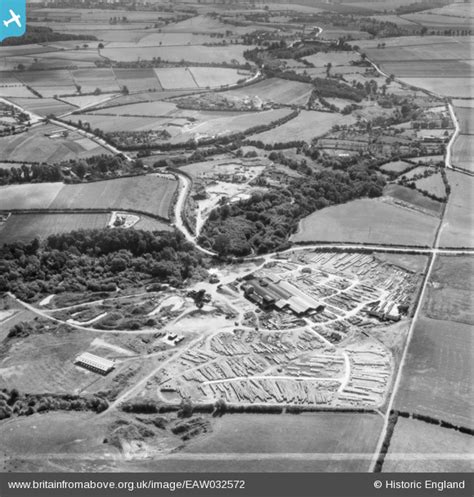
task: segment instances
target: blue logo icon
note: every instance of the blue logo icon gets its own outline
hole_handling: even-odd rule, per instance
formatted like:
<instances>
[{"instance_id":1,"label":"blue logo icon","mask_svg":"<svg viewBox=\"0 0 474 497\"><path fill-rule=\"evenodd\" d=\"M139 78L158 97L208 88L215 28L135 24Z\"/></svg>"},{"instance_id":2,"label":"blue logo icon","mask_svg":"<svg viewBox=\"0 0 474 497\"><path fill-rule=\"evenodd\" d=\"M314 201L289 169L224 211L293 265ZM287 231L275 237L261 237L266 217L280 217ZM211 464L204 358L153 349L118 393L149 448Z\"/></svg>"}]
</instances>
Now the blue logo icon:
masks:
<instances>
[{"instance_id":1,"label":"blue logo icon","mask_svg":"<svg viewBox=\"0 0 474 497\"><path fill-rule=\"evenodd\" d=\"M26 24L26 0L0 0L0 41L6 38L22 36L25 32Z\"/></svg>"}]
</instances>

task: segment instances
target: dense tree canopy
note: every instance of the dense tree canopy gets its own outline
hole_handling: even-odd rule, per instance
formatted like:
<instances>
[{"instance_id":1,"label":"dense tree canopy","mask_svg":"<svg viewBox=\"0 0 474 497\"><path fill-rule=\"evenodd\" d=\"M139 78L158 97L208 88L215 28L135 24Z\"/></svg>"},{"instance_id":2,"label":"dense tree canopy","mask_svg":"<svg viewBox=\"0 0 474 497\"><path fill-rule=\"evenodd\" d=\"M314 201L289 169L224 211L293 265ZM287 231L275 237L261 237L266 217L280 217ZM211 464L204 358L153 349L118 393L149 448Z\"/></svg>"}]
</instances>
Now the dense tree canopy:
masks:
<instances>
[{"instance_id":1,"label":"dense tree canopy","mask_svg":"<svg viewBox=\"0 0 474 497\"><path fill-rule=\"evenodd\" d=\"M11 291L20 298L31 301L43 293L55 293L63 291L113 291L118 287L139 286L147 282L163 282L179 286L187 279L199 275L204 263L200 255L181 233L153 233L137 230L111 229L109 230L83 230L50 236L43 244L35 240L27 244L19 242L3 246L0 251L0 291Z\"/></svg>"},{"instance_id":2,"label":"dense tree canopy","mask_svg":"<svg viewBox=\"0 0 474 497\"><path fill-rule=\"evenodd\" d=\"M287 243L289 235L295 231L298 221L313 212L328 206L347 202L353 199L363 197L376 197L381 195L385 182L383 178L364 164L354 165L343 171L323 170L293 181L284 187L270 188L266 193L255 193L249 199L221 206L212 211L201 236L201 243L208 245L222 255L244 256L254 251L262 253L283 247Z\"/></svg>"}]
</instances>

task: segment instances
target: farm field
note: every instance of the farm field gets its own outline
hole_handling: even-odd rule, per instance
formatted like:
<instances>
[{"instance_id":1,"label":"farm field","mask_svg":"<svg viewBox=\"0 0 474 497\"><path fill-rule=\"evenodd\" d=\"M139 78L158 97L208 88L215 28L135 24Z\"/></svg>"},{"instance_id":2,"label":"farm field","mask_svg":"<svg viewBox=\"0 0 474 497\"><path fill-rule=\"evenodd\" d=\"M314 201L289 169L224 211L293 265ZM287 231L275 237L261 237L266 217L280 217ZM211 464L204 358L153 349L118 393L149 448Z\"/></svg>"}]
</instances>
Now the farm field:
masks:
<instances>
[{"instance_id":1,"label":"farm field","mask_svg":"<svg viewBox=\"0 0 474 497\"><path fill-rule=\"evenodd\" d=\"M47 209L51 203L59 192L65 186L60 181L53 183L28 184L0 186L0 210L19 209Z\"/></svg>"},{"instance_id":2,"label":"farm field","mask_svg":"<svg viewBox=\"0 0 474 497\"><path fill-rule=\"evenodd\" d=\"M121 119L116 119L115 112L127 112L126 106L103 109L93 114L77 114L69 116L69 120L76 123L80 120L89 123L92 128L99 128L105 132L126 131L166 130L171 136L169 143L181 143L196 138L241 132L258 125L266 125L278 120L290 113L291 109L284 108L252 113L185 110L178 109L161 117L129 117L125 114L121 114ZM149 109L168 109L161 102L157 102L157 106L150 104Z\"/></svg>"},{"instance_id":3,"label":"farm field","mask_svg":"<svg viewBox=\"0 0 474 497\"><path fill-rule=\"evenodd\" d=\"M401 81L411 86L419 87L440 95L442 96L458 98L461 97L470 98L474 98L474 91L470 86L472 79L469 77L459 77L443 78L442 76L438 77L428 77L406 77L400 78Z\"/></svg>"},{"instance_id":4,"label":"farm field","mask_svg":"<svg viewBox=\"0 0 474 497\"><path fill-rule=\"evenodd\" d=\"M304 105L308 100L313 88L310 84L274 78L271 78L248 86L223 93L224 96L238 97L242 98L249 97L258 97L263 101L269 101L286 105L297 104Z\"/></svg>"},{"instance_id":5,"label":"farm field","mask_svg":"<svg viewBox=\"0 0 474 497\"><path fill-rule=\"evenodd\" d=\"M452 153L452 163L454 167L458 167L474 173L474 134L460 134L456 139L453 146Z\"/></svg>"},{"instance_id":6,"label":"farm field","mask_svg":"<svg viewBox=\"0 0 474 497\"><path fill-rule=\"evenodd\" d=\"M472 294L474 289L473 277L474 273L474 258L467 256L459 256L445 257L437 257L423 306L423 312L429 318L441 320L449 317L450 321L473 325L474 323Z\"/></svg>"},{"instance_id":7,"label":"farm field","mask_svg":"<svg viewBox=\"0 0 474 497\"><path fill-rule=\"evenodd\" d=\"M205 63L231 63L234 61L238 63L246 63L242 53L252 47L240 45L218 46L205 46L201 45L181 46L159 47L144 47L139 44L135 44L127 47L113 48L105 47L101 52L102 55L115 61L127 62L140 60L149 60L159 56L162 60L172 62L179 62L183 60L188 62Z\"/></svg>"},{"instance_id":8,"label":"farm field","mask_svg":"<svg viewBox=\"0 0 474 497\"><path fill-rule=\"evenodd\" d=\"M112 101L109 107L89 111L89 114L96 115L132 116L149 117L163 117L167 115L170 115L178 109L175 104L171 102L159 101L152 102L131 103L126 105L120 105L114 106Z\"/></svg>"},{"instance_id":9,"label":"farm field","mask_svg":"<svg viewBox=\"0 0 474 497\"><path fill-rule=\"evenodd\" d=\"M441 214L443 207L442 203L434 200L413 189L398 185L390 184L385 187L383 194L403 206L423 212L431 215L438 216Z\"/></svg>"},{"instance_id":10,"label":"farm field","mask_svg":"<svg viewBox=\"0 0 474 497\"><path fill-rule=\"evenodd\" d=\"M341 205L327 207L308 216L301 221L298 231L291 239L294 243L303 242L343 242L387 244L413 246L428 246L432 244L439 221L436 217L399 206L387 201L371 199L360 199Z\"/></svg>"},{"instance_id":11,"label":"farm field","mask_svg":"<svg viewBox=\"0 0 474 497\"><path fill-rule=\"evenodd\" d=\"M448 170L447 175L448 181L451 187L451 193L448 202L444 219L443 225L441 229L439 243L440 247L474 247L474 241L473 231L474 221L474 214L472 208L473 202L474 182L474 178L468 175Z\"/></svg>"},{"instance_id":12,"label":"farm field","mask_svg":"<svg viewBox=\"0 0 474 497\"><path fill-rule=\"evenodd\" d=\"M240 71L235 69L219 68L193 67L189 68L194 80L199 88L210 88L223 87L233 85L239 81L247 79L250 77L250 73Z\"/></svg>"},{"instance_id":13,"label":"farm field","mask_svg":"<svg viewBox=\"0 0 474 497\"><path fill-rule=\"evenodd\" d=\"M446 189L442 177L440 173L435 174L415 181L416 188L420 190L426 191L430 194L434 195L439 198L444 198L446 194Z\"/></svg>"},{"instance_id":14,"label":"farm field","mask_svg":"<svg viewBox=\"0 0 474 497\"><path fill-rule=\"evenodd\" d=\"M381 418L371 414L315 413L316 414L282 415L231 414L218 419L213 428L213 432L205 437L189 444L181 455L187 454L190 458L185 467L194 466L202 470L210 464L220 471L230 470L273 471L367 471L381 426ZM223 459L223 463L216 466L217 461L199 462L197 455L201 453L223 453L236 455L230 460ZM259 460L258 454L281 454L281 457ZM285 454L297 453L306 454L302 459L285 458ZM241 458L240 454L255 454L255 459ZM352 453L360 453L362 457L350 458ZM174 468L180 462L171 460ZM326 454L324 458L316 457L321 454ZM192 454L196 454L196 460L192 460Z\"/></svg>"},{"instance_id":15,"label":"farm field","mask_svg":"<svg viewBox=\"0 0 474 497\"><path fill-rule=\"evenodd\" d=\"M12 102L32 113L44 117L51 115L55 115L57 116L66 113L75 109L73 105L50 98L35 99L25 98L14 98Z\"/></svg>"},{"instance_id":16,"label":"farm field","mask_svg":"<svg viewBox=\"0 0 474 497\"><path fill-rule=\"evenodd\" d=\"M95 208L106 209L129 209L148 212L168 220L170 208L177 185L176 181L152 175L140 176L72 185L64 185L49 207L53 209L91 209Z\"/></svg>"},{"instance_id":17,"label":"farm field","mask_svg":"<svg viewBox=\"0 0 474 497\"><path fill-rule=\"evenodd\" d=\"M68 116L67 120L75 124L79 122L88 123L92 129L98 128L106 133L120 131L143 131L160 129L169 119L161 118L159 119L148 116L131 116L121 115L119 120L115 117L120 114L115 114L114 108L102 111L105 113L92 113L76 114Z\"/></svg>"},{"instance_id":18,"label":"farm field","mask_svg":"<svg viewBox=\"0 0 474 497\"><path fill-rule=\"evenodd\" d=\"M456 116L459 122L460 130L461 134L467 134L465 135L474 134L473 109L474 108L468 106L464 107L461 105L456 105L454 109ZM469 103L469 101L466 102Z\"/></svg>"},{"instance_id":19,"label":"farm field","mask_svg":"<svg viewBox=\"0 0 474 497\"><path fill-rule=\"evenodd\" d=\"M67 131L67 136L64 135L65 129L52 124L44 124L28 130L27 132L0 138L0 159L30 162L30 161L54 163L70 159L91 157L91 156L103 154L110 154L108 150L90 139L75 131Z\"/></svg>"},{"instance_id":20,"label":"farm field","mask_svg":"<svg viewBox=\"0 0 474 497\"><path fill-rule=\"evenodd\" d=\"M444 165L444 156L440 155L432 155L430 156L411 157L407 160L420 164L425 164L430 165L438 163L443 163Z\"/></svg>"},{"instance_id":21,"label":"farm field","mask_svg":"<svg viewBox=\"0 0 474 497\"><path fill-rule=\"evenodd\" d=\"M452 472L464 472L469 473L474 470L474 461L472 456L474 449L474 437L451 429L441 427L418 420L399 417L392 436L389 449L383 467L382 472L431 472L435 473Z\"/></svg>"},{"instance_id":22,"label":"farm field","mask_svg":"<svg viewBox=\"0 0 474 497\"><path fill-rule=\"evenodd\" d=\"M308 111L302 110L297 117L280 126L275 129L253 135L248 139L261 141L266 144L269 143L297 141L305 141L309 142L314 138L318 137L328 132L336 124L341 125L354 123L357 119L353 116L344 116L337 114L314 111Z\"/></svg>"},{"instance_id":23,"label":"farm field","mask_svg":"<svg viewBox=\"0 0 474 497\"><path fill-rule=\"evenodd\" d=\"M383 171L397 173L402 173L409 168L413 166L412 165L406 162L399 160L401 161L396 161L387 163L383 165L380 169Z\"/></svg>"},{"instance_id":24,"label":"farm field","mask_svg":"<svg viewBox=\"0 0 474 497\"><path fill-rule=\"evenodd\" d=\"M468 82L472 74L472 37L455 38L438 36L413 37L390 38L385 39L386 48L377 50L377 40L361 40L356 43L365 51L369 59L379 64L387 74L393 74L402 81L409 85L423 88L442 95L452 97L472 97L472 91Z\"/></svg>"},{"instance_id":25,"label":"farm field","mask_svg":"<svg viewBox=\"0 0 474 497\"><path fill-rule=\"evenodd\" d=\"M126 86L129 91L133 92L137 91L162 90L162 88L156 76L155 72L152 68L136 69L126 69L114 68L113 70L118 83L121 87Z\"/></svg>"},{"instance_id":26,"label":"farm field","mask_svg":"<svg viewBox=\"0 0 474 497\"><path fill-rule=\"evenodd\" d=\"M82 229L101 229L106 227L109 218L109 214L103 213L92 213L88 214L72 213L70 214L12 214L6 223L0 225L0 244L21 241L25 242L36 238L43 239L53 234L62 233Z\"/></svg>"},{"instance_id":27,"label":"farm field","mask_svg":"<svg viewBox=\"0 0 474 497\"><path fill-rule=\"evenodd\" d=\"M190 89L197 88L197 84L193 77L188 68L182 67L177 67L175 68L161 68L155 69L155 72L159 81L159 82L163 89Z\"/></svg>"},{"instance_id":28,"label":"farm field","mask_svg":"<svg viewBox=\"0 0 474 497\"><path fill-rule=\"evenodd\" d=\"M183 110L177 116L192 116L196 121L187 124L177 133L170 128L167 130L173 135L169 142L174 143L179 143L202 137L231 134L238 132L243 132L255 126L264 125L268 125L286 116L291 113L291 109L284 108L258 112L248 112L244 113L236 112L216 112L208 111L204 112Z\"/></svg>"},{"instance_id":29,"label":"farm field","mask_svg":"<svg viewBox=\"0 0 474 497\"><path fill-rule=\"evenodd\" d=\"M170 206L177 186L176 181L152 175L147 175L71 185L65 185L61 183L47 183L16 185L11 185L0 187L0 209L4 210L15 209L74 209L135 210L142 211L168 219Z\"/></svg>"},{"instance_id":30,"label":"farm field","mask_svg":"<svg viewBox=\"0 0 474 497\"><path fill-rule=\"evenodd\" d=\"M395 401L394 409L428 415L456 424L472 428L474 427L472 415L474 408L472 377L473 370L472 361L472 326L448 320L449 316L445 316L445 320L439 320L422 317L417 321L412 340L410 344L401 382Z\"/></svg>"}]
</instances>

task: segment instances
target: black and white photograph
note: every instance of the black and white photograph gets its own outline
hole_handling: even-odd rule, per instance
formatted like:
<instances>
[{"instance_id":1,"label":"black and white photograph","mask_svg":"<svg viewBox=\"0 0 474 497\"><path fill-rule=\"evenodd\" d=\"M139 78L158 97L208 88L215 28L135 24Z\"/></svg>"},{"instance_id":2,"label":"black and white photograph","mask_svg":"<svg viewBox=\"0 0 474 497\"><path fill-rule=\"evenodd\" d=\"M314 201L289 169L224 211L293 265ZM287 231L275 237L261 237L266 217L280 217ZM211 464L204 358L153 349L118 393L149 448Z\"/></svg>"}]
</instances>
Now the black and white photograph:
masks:
<instances>
[{"instance_id":1,"label":"black and white photograph","mask_svg":"<svg viewBox=\"0 0 474 497\"><path fill-rule=\"evenodd\" d=\"M0 0L0 476L2 497L129 495L293 497L471 496L474 467L474 3L469 0ZM79 482L81 475L104 485L93 488Z\"/></svg>"}]
</instances>

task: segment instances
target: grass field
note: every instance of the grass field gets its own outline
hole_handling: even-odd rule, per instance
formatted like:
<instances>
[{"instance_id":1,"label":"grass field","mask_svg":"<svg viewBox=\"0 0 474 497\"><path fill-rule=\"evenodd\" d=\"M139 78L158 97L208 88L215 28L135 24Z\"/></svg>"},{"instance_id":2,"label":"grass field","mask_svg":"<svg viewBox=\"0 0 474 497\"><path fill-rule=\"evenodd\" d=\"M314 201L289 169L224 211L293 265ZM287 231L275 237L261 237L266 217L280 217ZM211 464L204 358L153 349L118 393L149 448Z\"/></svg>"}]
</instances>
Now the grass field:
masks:
<instances>
[{"instance_id":1,"label":"grass field","mask_svg":"<svg viewBox=\"0 0 474 497\"><path fill-rule=\"evenodd\" d=\"M448 202L443 224L441 231L439 243L441 247L474 247L474 241L473 231L474 221L474 215L472 207L473 203L474 180L471 176L447 170L448 181L451 187L451 193Z\"/></svg>"},{"instance_id":2,"label":"grass field","mask_svg":"<svg viewBox=\"0 0 474 497\"><path fill-rule=\"evenodd\" d=\"M120 119L117 119L114 108L105 110L106 115L88 113L71 115L66 118L73 123L77 123L81 121L90 125L92 129L97 128L107 133L109 132L122 131L131 131L154 130L159 129L167 122L171 120L171 118L165 119L160 119L149 117L133 116L133 117L122 115Z\"/></svg>"},{"instance_id":3,"label":"grass field","mask_svg":"<svg viewBox=\"0 0 474 497\"><path fill-rule=\"evenodd\" d=\"M421 174L429 170L429 167L425 166L418 166L402 175L402 178L411 179L415 176L419 174Z\"/></svg>"},{"instance_id":4,"label":"grass field","mask_svg":"<svg viewBox=\"0 0 474 497\"><path fill-rule=\"evenodd\" d=\"M467 170L474 173L474 134L460 134L456 139L453 146L452 155L452 163L453 165Z\"/></svg>"},{"instance_id":5,"label":"grass field","mask_svg":"<svg viewBox=\"0 0 474 497\"><path fill-rule=\"evenodd\" d=\"M54 163L70 159L91 157L91 156L103 154L110 154L108 150L77 132L67 131L68 136L63 136L64 129L51 124L45 124L33 128L23 133L0 138L0 159L30 162L31 161Z\"/></svg>"},{"instance_id":6,"label":"grass field","mask_svg":"<svg viewBox=\"0 0 474 497\"><path fill-rule=\"evenodd\" d=\"M27 241L36 238L46 238L52 234L68 232L81 229L98 229L106 227L110 215L105 213L101 214L13 214L4 225L0 225L0 244L21 241Z\"/></svg>"},{"instance_id":7,"label":"grass field","mask_svg":"<svg viewBox=\"0 0 474 497\"><path fill-rule=\"evenodd\" d=\"M468 473L474 471L474 460L472 455L474 451L474 437L451 429L443 428L418 420L399 417L391 440L390 447L383 466L383 472L431 472L435 473L452 472L464 472Z\"/></svg>"},{"instance_id":8,"label":"grass field","mask_svg":"<svg viewBox=\"0 0 474 497\"><path fill-rule=\"evenodd\" d=\"M238 70L234 69L220 68L190 67L189 70L192 75L194 80L199 88L216 88L236 84L239 80L246 79L250 76L250 73L240 74Z\"/></svg>"},{"instance_id":9,"label":"grass field","mask_svg":"<svg viewBox=\"0 0 474 497\"><path fill-rule=\"evenodd\" d=\"M443 207L442 203L431 199L417 191L413 189L398 185L390 184L384 188L384 195L403 205L413 209L420 209L424 212L436 216L440 215Z\"/></svg>"},{"instance_id":10,"label":"grass field","mask_svg":"<svg viewBox=\"0 0 474 497\"><path fill-rule=\"evenodd\" d=\"M115 76L120 86L126 86L131 91L161 90L162 88L156 76L155 72L152 68L136 69L123 69L115 68L114 71Z\"/></svg>"},{"instance_id":11,"label":"grass field","mask_svg":"<svg viewBox=\"0 0 474 497\"><path fill-rule=\"evenodd\" d=\"M19 106L34 114L44 117L52 114L57 116L75 109L73 105L50 98L35 99L27 98L16 98L11 100Z\"/></svg>"},{"instance_id":12,"label":"grass field","mask_svg":"<svg viewBox=\"0 0 474 497\"><path fill-rule=\"evenodd\" d=\"M206 461L199 461L198 453L222 453L235 455L230 460L224 457L222 463L207 461L207 469L211 466L220 472L231 468L238 471L367 471L381 427L381 418L370 414L330 413L313 413L315 414L282 415L230 414L217 419L210 434L189 444L181 455L196 456L196 460L184 461L190 467L202 470L206 467ZM306 457L294 459L290 456L294 453L305 454ZM255 459L241 458L241 454L255 454ZM260 458L258 454L273 454L272 458ZM175 465L180 461L169 461ZM324 457L311 457L324 454Z\"/></svg>"},{"instance_id":13,"label":"grass field","mask_svg":"<svg viewBox=\"0 0 474 497\"><path fill-rule=\"evenodd\" d=\"M289 142L294 140L311 142L311 140L329 132L334 125L350 124L356 121L355 117L351 116L343 116L339 114L314 111L303 111L302 110L297 117L278 127L269 131L253 135L250 139L260 140L264 143Z\"/></svg>"},{"instance_id":14,"label":"grass field","mask_svg":"<svg viewBox=\"0 0 474 497\"><path fill-rule=\"evenodd\" d=\"M474 258L467 256L463 256L451 257L445 256L437 258L428 288L423 307L423 312L428 318L439 319L448 319L451 321L474 325L474 303L472 299L472 294L474 290Z\"/></svg>"},{"instance_id":15,"label":"grass field","mask_svg":"<svg viewBox=\"0 0 474 497\"><path fill-rule=\"evenodd\" d=\"M181 67L171 68L159 68L154 70L160 83L163 89L192 89L197 88L198 85L194 79L192 74L188 68Z\"/></svg>"},{"instance_id":16,"label":"grass field","mask_svg":"<svg viewBox=\"0 0 474 497\"><path fill-rule=\"evenodd\" d=\"M169 211L177 185L176 181L152 175L140 176L73 185L65 185L50 205L50 208L60 209L89 208L118 209L133 209L151 213L167 219L169 215Z\"/></svg>"},{"instance_id":17,"label":"grass field","mask_svg":"<svg viewBox=\"0 0 474 497\"><path fill-rule=\"evenodd\" d=\"M147 175L71 185L65 185L61 183L46 183L0 186L0 210L17 209L97 209L120 210L134 209L157 215L167 219L169 215L169 211L177 185L176 181L153 175Z\"/></svg>"},{"instance_id":18,"label":"grass field","mask_svg":"<svg viewBox=\"0 0 474 497\"><path fill-rule=\"evenodd\" d=\"M431 155L429 156L412 157L408 159L411 161L420 164L435 164L440 163L440 162L444 164L444 156L440 155Z\"/></svg>"},{"instance_id":19,"label":"grass field","mask_svg":"<svg viewBox=\"0 0 474 497\"><path fill-rule=\"evenodd\" d=\"M242 53L252 47L240 45L216 46L205 46L201 45L157 47L144 47L139 44L131 44L127 47L113 48L106 47L100 52L103 56L116 61L135 61L139 58L142 60L150 60L155 57L159 57L163 60L171 62L178 62L183 61L202 63L221 63L225 62L230 63L234 61L240 63L246 63Z\"/></svg>"},{"instance_id":20,"label":"grass field","mask_svg":"<svg viewBox=\"0 0 474 497\"><path fill-rule=\"evenodd\" d=\"M458 37L426 36L422 38L414 36L391 38L384 39L387 48L377 49L377 40L361 40L357 43L370 59L379 64L387 74L393 74L407 84L425 89L448 97L472 97L472 90L468 82L472 76L472 45L469 37Z\"/></svg>"},{"instance_id":21,"label":"grass field","mask_svg":"<svg viewBox=\"0 0 474 497\"><path fill-rule=\"evenodd\" d=\"M17 209L35 209L39 208L44 209L48 208L51 203L59 192L64 187L63 183L59 182L55 183L27 184L17 185L0 186L0 210Z\"/></svg>"},{"instance_id":22,"label":"grass field","mask_svg":"<svg viewBox=\"0 0 474 497\"><path fill-rule=\"evenodd\" d=\"M464 107L460 105L455 107L454 106L455 113L459 123L461 135L462 134L470 135L468 134L474 134L474 122L473 111L472 107L467 107L469 106Z\"/></svg>"},{"instance_id":23,"label":"grass field","mask_svg":"<svg viewBox=\"0 0 474 497\"><path fill-rule=\"evenodd\" d=\"M280 119L290 113L291 109L285 108L281 108L260 112L248 112L244 113L236 112L205 112L184 110L177 114L176 117L182 116L182 120L186 115L194 118L195 122L190 122L181 128L169 127L168 130L173 135L169 142L173 143L181 143L193 139L201 137L216 136L225 135L245 131L252 127L260 125L267 125Z\"/></svg>"},{"instance_id":24,"label":"grass field","mask_svg":"<svg viewBox=\"0 0 474 497\"><path fill-rule=\"evenodd\" d=\"M422 317L417 322L409 349L401 381L395 402L394 408L410 412L428 415L463 426L473 427L474 400L472 382L473 371L472 358L472 326L447 320L439 320Z\"/></svg>"},{"instance_id":25,"label":"grass field","mask_svg":"<svg viewBox=\"0 0 474 497\"><path fill-rule=\"evenodd\" d=\"M156 101L154 102L147 102L133 103L126 105L111 106L106 108L90 111L90 114L97 115L105 115L126 116L138 116L161 117L165 116L177 110L175 103L160 101Z\"/></svg>"},{"instance_id":26,"label":"grass field","mask_svg":"<svg viewBox=\"0 0 474 497\"><path fill-rule=\"evenodd\" d=\"M374 243L413 246L427 246L432 244L439 221L436 217L380 200L370 199L359 199L345 204L329 207L316 212L302 220L298 231L291 239L295 242L337 242Z\"/></svg>"},{"instance_id":27,"label":"grass field","mask_svg":"<svg viewBox=\"0 0 474 497\"><path fill-rule=\"evenodd\" d=\"M380 168L382 171L400 173L411 167L411 164L407 163L403 161L393 161L395 162L390 162L385 164Z\"/></svg>"},{"instance_id":28,"label":"grass field","mask_svg":"<svg viewBox=\"0 0 474 497\"><path fill-rule=\"evenodd\" d=\"M230 91L223 94L243 98L248 96L252 97L256 96L260 98L264 101L270 101L286 105L297 104L303 105L307 102L312 91L312 85L295 81L284 80L276 78L270 78L248 86Z\"/></svg>"},{"instance_id":29,"label":"grass field","mask_svg":"<svg viewBox=\"0 0 474 497\"><path fill-rule=\"evenodd\" d=\"M439 198L444 198L446 194L446 189L442 177L440 173L437 173L428 177L420 179L415 182L416 187L421 190L425 191L438 197Z\"/></svg>"},{"instance_id":30,"label":"grass field","mask_svg":"<svg viewBox=\"0 0 474 497\"><path fill-rule=\"evenodd\" d=\"M457 77L445 78L441 77L404 77L399 79L409 85L425 89L440 95L455 98L459 97L474 98L474 91L470 85L472 79L468 77Z\"/></svg>"}]
</instances>

